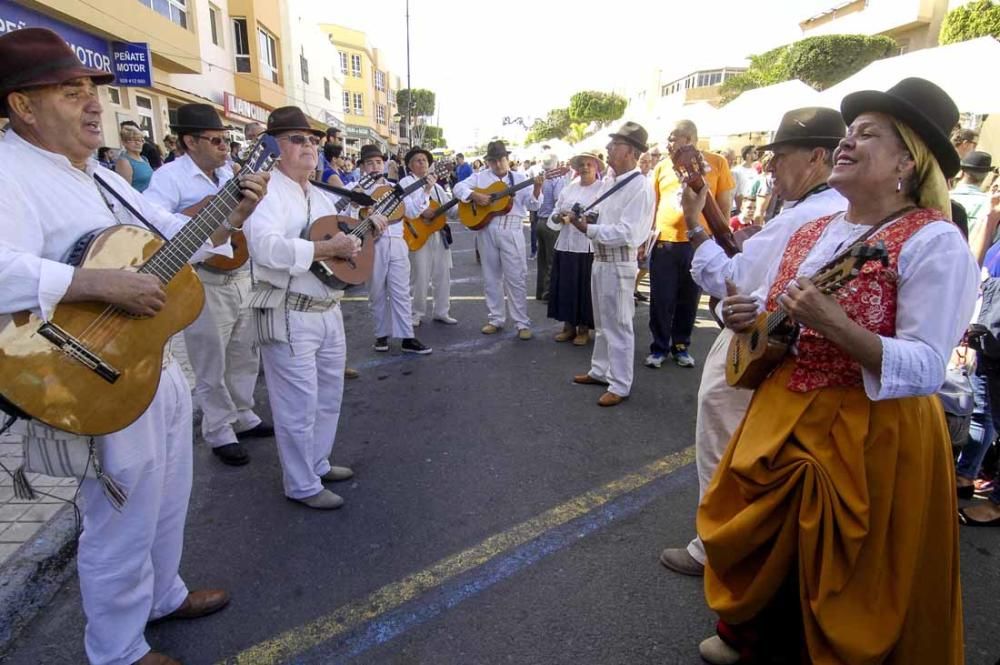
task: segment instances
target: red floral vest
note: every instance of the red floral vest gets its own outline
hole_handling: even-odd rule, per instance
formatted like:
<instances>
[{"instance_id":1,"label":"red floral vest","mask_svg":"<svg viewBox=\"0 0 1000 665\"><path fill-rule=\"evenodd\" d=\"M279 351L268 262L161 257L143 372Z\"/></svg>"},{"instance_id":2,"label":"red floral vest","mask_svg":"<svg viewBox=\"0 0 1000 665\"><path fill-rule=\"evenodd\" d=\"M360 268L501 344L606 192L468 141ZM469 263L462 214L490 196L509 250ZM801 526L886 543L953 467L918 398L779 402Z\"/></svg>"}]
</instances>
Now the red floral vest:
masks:
<instances>
[{"instance_id":1,"label":"red floral vest","mask_svg":"<svg viewBox=\"0 0 1000 665\"><path fill-rule=\"evenodd\" d=\"M897 305L898 258L903 245L912 235L928 224L943 219L939 211L928 209L916 209L869 236L867 242L883 241L888 252L889 266L885 269L878 260L866 263L857 277L834 295L850 318L865 328L881 336L894 337ZM833 343L814 330L802 326L797 343L797 354L794 358L795 366L787 387L794 392L803 392L826 387L863 385L861 366ZM778 310L776 299L797 276L798 269L836 215L832 215L809 222L794 233L789 241L767 299L767 311Z\"/></svg>"}]
</instances>

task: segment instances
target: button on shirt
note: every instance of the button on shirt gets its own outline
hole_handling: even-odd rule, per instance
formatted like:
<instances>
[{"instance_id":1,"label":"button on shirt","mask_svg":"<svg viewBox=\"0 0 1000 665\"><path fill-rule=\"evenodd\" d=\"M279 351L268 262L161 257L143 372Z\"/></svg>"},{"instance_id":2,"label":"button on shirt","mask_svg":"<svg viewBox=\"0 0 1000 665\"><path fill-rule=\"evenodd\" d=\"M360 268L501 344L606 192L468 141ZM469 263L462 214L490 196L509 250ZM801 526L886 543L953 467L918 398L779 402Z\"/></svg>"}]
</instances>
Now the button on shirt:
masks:
<instances>
[{"instance_id":1,"label":"button on shirt","mask_svg":"<svg viewBox=\"0 0 1000 665\"><path fill-rule=\"evenodd\" d=\"M587 236L595 243L608 247L618 247L627 246L635 250L643 243L648 235L655 202L655 194L649 182L643 177L638 167L617 177L609 175L603 180L599 196L612 187L621 179L629 178L633 172L640 174L599 204L596 209L598 216L597 223L588 225Z\"/></svg>"},{"instance_id":2,"label":"button on shirt","mask_svg":"<svg viewBox=\"0 0 1000 665\"><path fill-rule=\"evenodd\" d=\"M301 185L278 170L273 170L266 194L246 223L245 232L254 262L255 278L278 288L318 298L342 297L343 291L329 288L309 271L314 259L314 243L302 237L308 225L320 217L337 214L335 204L339 197L325 193L307 184L308 198Z\"/></svg>"},{"instance_id":3,"label":"button on shirt","mask_svg":"<svg viewBox=\"0 0 1000 665\"><path fill-rule=\"evenodd\" d=\"M581 207L585 208L597 198L603 187L603 181L596 180L588 186L583 186L578 177L561 190L555 207L554 214L558 214L570 212L575 204L579 203ZM563 223L554 247L558 251L581 253L590 253L592 249L590 241L586 234L582 233L571 224ZM616 193L612 197L620 194Z\"/></svg>"},{"instance_id":4,"label":"button on shirt","mask_svg":"<svg viewBox=\"0 0 1000 665\"><path fill-rule=\"evenodd\" d=\"M108 193L102 192L93 177L95 173L170 239L184 227L183 221L147 200L118 175L104 168L94 159L88 160L84 171L73 166L67 158L31 145L10 129L0 141L0 201L3 201L5 222L0 241L0 311L6 313L36 309L46 321L64 296L73 278L75 268L63 262L82 236L119 224L144 226ZM195 252L191 260L200 261L212 254L232 256L228 242L214 248L207 242Z\"/></svg>"},{"instance_id":5,"label":"button on shirt","mask_svg":"<svg viewBox=\"0 0 1000 665\"><path fill-rule=\"evenodd\" d=\"M512 179L514 186L527 180L527 176L522 173L510 170L502 179L497 177L492 170L485 169L456 184L453 190L454 196L464 202L469 202L473 189L483 189L501 181L508 187ZM534 196L534 185L529 185L515 193L512 207L508 215L522 218L527 216L528 211L538 211L541 201Z\"/></svg>"}]
</instances>

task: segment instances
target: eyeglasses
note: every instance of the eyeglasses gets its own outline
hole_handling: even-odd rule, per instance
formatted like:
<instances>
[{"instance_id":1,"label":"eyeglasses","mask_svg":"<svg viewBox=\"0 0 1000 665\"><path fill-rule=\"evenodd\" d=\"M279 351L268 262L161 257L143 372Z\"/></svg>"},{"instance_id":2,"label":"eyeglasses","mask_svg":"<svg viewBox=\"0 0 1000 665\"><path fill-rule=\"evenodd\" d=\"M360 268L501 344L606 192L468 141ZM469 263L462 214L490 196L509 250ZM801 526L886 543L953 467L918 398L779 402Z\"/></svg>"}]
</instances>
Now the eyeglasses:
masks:
<instances>
[{"instance_id":1,"label":"eyeglasses","mask_svg":"<svg viewBox=\"0 0 1000 665\"><path fill-rule=\"evenodd\" d=\"M226 142L226 138L218 136L213 137L209 137L204 135L192 135L198 140L205 140L217 147L221 145Z\"/></svg>"},{"instance_id":2,"label":"eyeglasses","mask_svg":"<svg viewBox=\"0 0 1000 665\"><path fill-rule=\"evenodd\" d=\"M287 140L294 145L301 146L306 144L307 142L313 146L318 146L320 143L320 138L314 135L306 135L297 134L293 135L284 135L278 138Z\"/></svg>"}]
</instances>

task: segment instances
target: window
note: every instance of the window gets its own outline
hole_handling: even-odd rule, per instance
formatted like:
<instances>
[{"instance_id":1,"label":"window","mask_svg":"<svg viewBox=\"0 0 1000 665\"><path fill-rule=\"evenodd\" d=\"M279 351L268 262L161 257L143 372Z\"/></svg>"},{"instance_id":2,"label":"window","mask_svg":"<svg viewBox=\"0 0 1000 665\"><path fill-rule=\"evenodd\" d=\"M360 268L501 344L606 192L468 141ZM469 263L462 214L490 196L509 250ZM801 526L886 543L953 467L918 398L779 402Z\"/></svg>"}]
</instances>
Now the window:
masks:
<instances>
[{"instance_id":1,"label":"window","mask_svg":"<svg viewBox=\"0 0 1000 665\"><path fill-rule=\"evenodd\" d=\"M351 56L351 62L352 76L360 78L362 76L362 72L361 59L360 55L355 54Z\"/></svg>"},{"instance_id":2,"label":"window","mask_svg":"<svg viewBox=\"0 0 1000 665\"><path fill-rule=\"evenodd\" d=\"M385 74L381 71L375 71L375 84L376 90L381 91L385 91Z\"/></svg>"},{"instance_id":3,"label":"window","mask_svg":"<svg viewBox=\"0 0 1000 665\"><path fill-rule=\"evenodd\" d=\"M213 5L209 4L209 14L211 35L212 43L217 46L223 47L222 30L221 32L222 19L221 10Z\"/></svg>"},{"instance_id":4,"label":"window","mask_svg":"<svg viewBox=\"0 0 1000 665\"><path fill-rule=\"evenodd\" d=\"M348 73L348 55L344 52L340 51L338 53L340 61L340 65L342 74L347 75Z\"/></svg>"},{"instance_id":5,"label":"window","mask_svg":"<svg viewBox=\"0 0 1000 665\"><path fill-rule=\"evenodd\" d=\"M187 0L137 0L142 4L150 8L183 28L187 29Z\"/></svg>"},{"instance_id":6,"label":"window","mask_svg":"<svg viewBox=\"0 0 1000 665\"><path fill-rule=\"evenodd\" d=\"M345 114L351 114L351 104L350 93L346 91L342 92L343 110Z\"/></svg>"},{"instance_id":7,"label":"window","mask_svg":"<svg viewBox=\"0 0 1000 665\"><path fill-rule=\"evenodd\" d=\"M236 64L236 72L247 73L252 72L247 23L246 18L232 18L234 37L234 49Z\"/></svg>"},{"instance_id":8,"label":"window","mask_svg":"<svg viewBox=\"0 0 1000 665\"><path fill-rule=\"evenodd\" d=\"M353 101L354 113L358 115L364 115L363 96L361 93L353 93Z\"/></svg>"},{"instance_id":9,"label":"window","mask_svg":"<svg viewBox=\"0 0 1000 665\"><path fill-rule=\"evenodd\" d=\"M147 133L149 137L155 141L156 137L153 125L153 106L151 98L136 94L135 98L136 102L136 111L138 115L138 123L143 131Z\"/></svg>"},{"instance_id":10,"label":"window","mask_svg":"<svg viewBox=\"0 0 1000 665\"><path fill-rule=\"evenodd\" d=\"M382 125L386 125L386 106L383 104L376 104L376 120L378 124Z\"/></svg>"},{"instance_id":11,"label":"window","mask_svg":"<svg viewBox=\"0 0 1000 665\"><path fill-rule=\"evenodd\" d=\"M121 105L121 100L120 89L116 87L111 86L107 86L107 91L110 103L114 105Z\"/></svg>"},{"instance_id":12,"label":"window","mask_svg":"<svg viewBox=\"0 0 1000 665\"><path fill-rule=\"evenodd\" d=\"M275 37L263 29L258 27L258 42L260 63L262 67L263 75L274 83L279 83L277 49Z\"/></svg>"},{"instance_id":13,"label":"window","mask_svg":"<svg viewBox=\"0 0 1000 665\"><path fill-rule=\"evenodd\" d=\"M300 54L300 60L301 78L303 83L308 84L309 82L308 61L304 55L304 52Z\"/></svg>"},{"instance_id":14,"label":"window","mask_svg":"<svg viewBox=\"0 0 1000 665\"><path fill-rule=\"evenodd\" d=\"M323 79L324 95L327 100L331 100L331 87L330 80L324 77Z\"/></svg>"}]
</instances>

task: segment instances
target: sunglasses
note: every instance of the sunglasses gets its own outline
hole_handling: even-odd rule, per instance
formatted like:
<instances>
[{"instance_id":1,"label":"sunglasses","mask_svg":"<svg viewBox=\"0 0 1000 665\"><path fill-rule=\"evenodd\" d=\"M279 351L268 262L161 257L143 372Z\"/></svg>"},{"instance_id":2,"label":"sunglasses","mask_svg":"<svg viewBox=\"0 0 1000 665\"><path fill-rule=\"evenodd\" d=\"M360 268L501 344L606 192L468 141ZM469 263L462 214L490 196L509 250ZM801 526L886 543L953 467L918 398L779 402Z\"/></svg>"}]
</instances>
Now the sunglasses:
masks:
<instances>
[{"instance_id":1,"label":"sunglasses","mask_svg":"<svg viewBox=\"0 0 1000 665\"><path fill-rule=\"evenodd\" d=\"M320 143L320 138L314 135L303 135L300 134L296 135L285 135L278 138L285 139L294 145L300 146L304 145L308 142L313 146L318 146Z\"/></svg>"},{"instance_id":2,"label":"sunglasses","mask_svg":"<svg viewBox=\"0 0 1000 665\"><path fill-rule=\"evenodd\" d=\"M209 137L204 135L193 135L198 140L206 140L214 146L218 147L227 141L226 137L221 137L217 136L213 137Z\"/></svg>"}]
</instances>

